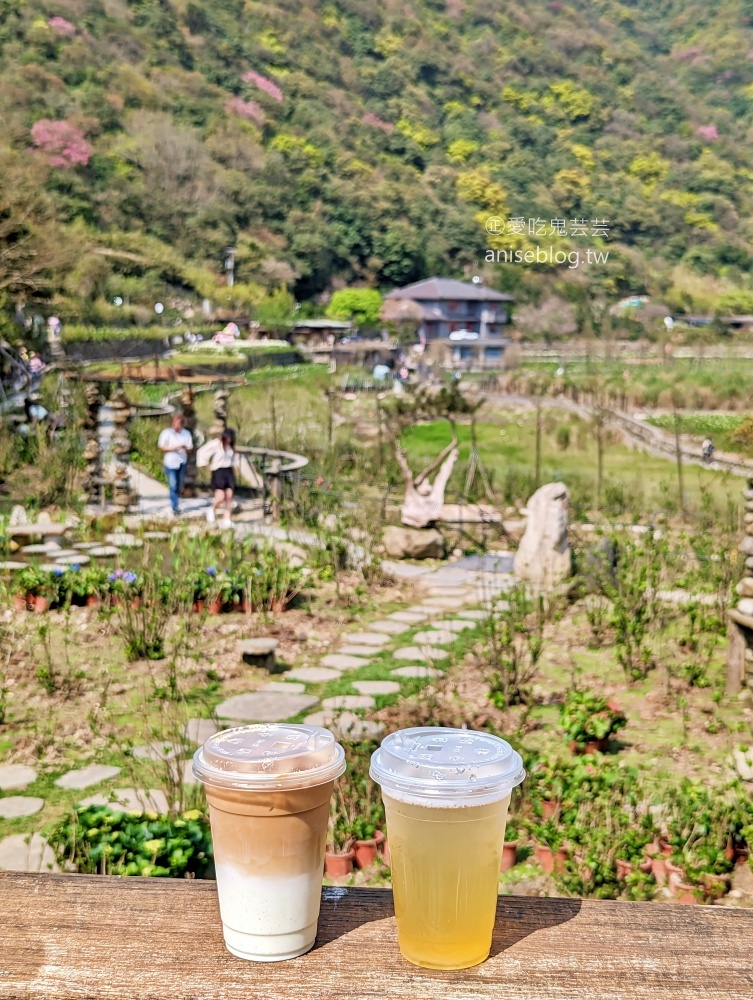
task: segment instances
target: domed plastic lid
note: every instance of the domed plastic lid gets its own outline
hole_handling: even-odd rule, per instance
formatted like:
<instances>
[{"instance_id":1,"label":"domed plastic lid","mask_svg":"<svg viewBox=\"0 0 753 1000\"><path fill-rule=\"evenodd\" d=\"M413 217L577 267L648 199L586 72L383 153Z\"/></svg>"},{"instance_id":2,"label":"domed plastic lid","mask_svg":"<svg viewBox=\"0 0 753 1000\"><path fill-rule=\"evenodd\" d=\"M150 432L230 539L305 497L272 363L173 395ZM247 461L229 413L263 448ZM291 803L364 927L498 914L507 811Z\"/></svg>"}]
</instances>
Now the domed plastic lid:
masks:
<instances>
[{"instance_id":1,"label":"domed plastic lid","mask_svg":"<svg viewBox=\"0 0 753 1000\"><path fill-rule=\"evenodd\" d=\"M403 800L451 799L459 805L466 798L476 802L481 798L490 800L503 796L525 779L525 772L520 755L504 740L490 734L462 729L419 727L396 732L387 736L371 759L370 774L386 791Z\"/></svg>"},{"instance_id":2,"label":"domed plastic lid","mask_svg":"<svg viewBox=\"0 0 753 1000\"><path fill-rule=\"evenodd\" d=\"M213 735L196 752L193 759L193 773L198 780L210 785L251 791L274 788L284 789L311 786L329 781L341 775L345 769L344 749L336 742L334 735L324 728L308 725L274 724L255 724L229 729Z\"/></svg>"}]
</instances>

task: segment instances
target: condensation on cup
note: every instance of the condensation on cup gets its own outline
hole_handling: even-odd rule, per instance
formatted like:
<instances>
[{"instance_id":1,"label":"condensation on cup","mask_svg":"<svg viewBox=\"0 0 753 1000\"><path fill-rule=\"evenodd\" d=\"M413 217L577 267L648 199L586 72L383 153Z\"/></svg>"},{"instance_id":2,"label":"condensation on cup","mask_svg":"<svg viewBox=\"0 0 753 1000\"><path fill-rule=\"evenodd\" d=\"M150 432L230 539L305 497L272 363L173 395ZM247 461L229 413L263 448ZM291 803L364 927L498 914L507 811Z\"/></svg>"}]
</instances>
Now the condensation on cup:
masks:
<instances>
[{"instance_id":1,"label":"condensation on cup","mask_svg":"<svg viewBox=\"0 0 753 1000\"><path fill-rule=\"evenodd\" d=\"M318 922L329 805L335 781L345 770L344 751L330 731L312 725L260 724L228 729L209 738L193 757L193 773L204 785L209 806L221 919L226 947L237 957L255 961L281 961L302 955L314 945Z\"/></svg>"},{"instance_id":2,"label":"condensation on cup","mask_svg":"<svg viewBox=\"0 0 753 1000\"><path fill-rule=\"evenodd\" d=\"M489 956L496 913L501 855L511 791L526 777L521 757L504 739L485 733L459 729L423 727L399 731L387 736L371 759L370 775L380 786L385 807L399 948L404 957L414 965L445 970L466 968L481 963Z\"/></svg>"}]
</instances>

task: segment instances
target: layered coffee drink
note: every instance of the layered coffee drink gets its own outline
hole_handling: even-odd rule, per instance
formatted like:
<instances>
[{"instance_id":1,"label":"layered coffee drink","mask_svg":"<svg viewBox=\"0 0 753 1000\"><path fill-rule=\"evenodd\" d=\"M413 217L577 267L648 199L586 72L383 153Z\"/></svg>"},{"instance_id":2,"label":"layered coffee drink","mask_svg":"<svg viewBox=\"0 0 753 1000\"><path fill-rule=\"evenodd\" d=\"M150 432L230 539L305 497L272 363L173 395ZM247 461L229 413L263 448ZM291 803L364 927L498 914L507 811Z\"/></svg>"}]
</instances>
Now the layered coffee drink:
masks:
<instances>
[{"instance_id":1,"label":"layered coffee drink","mask_svg":"<svg viewBox=\"0 0 753 1000\"><path fill-rule=\"evenodd\" d=\"M329 805L335 779L345 770L344 753L329 731L316 726L269 724L240 727L214 735L194 756L194 774L204 783L210 814L219 900L226 948L239 957L259 961L278 961L302 955L314 945L318 920Z\"/></svg>"}]
</instances>

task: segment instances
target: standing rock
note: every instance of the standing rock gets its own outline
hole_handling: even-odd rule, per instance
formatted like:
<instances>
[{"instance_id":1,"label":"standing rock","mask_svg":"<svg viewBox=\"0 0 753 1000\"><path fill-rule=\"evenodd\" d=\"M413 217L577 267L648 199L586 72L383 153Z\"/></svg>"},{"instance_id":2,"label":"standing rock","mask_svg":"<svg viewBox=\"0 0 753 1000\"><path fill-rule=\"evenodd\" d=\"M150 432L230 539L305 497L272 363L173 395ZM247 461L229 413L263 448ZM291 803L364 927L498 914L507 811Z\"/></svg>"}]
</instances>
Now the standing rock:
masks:
<instances>
[{"instance_id":1,"label":"standing rock","mask_svg":"<svg viewBox=\"0 0 753 1000\"><path fill-rule=\"evenodd\" d=\"M572 571L572 560L568 537L568 491L564 483L551 483L543 486L533 494L527 505L528 515L526 529L514 559L514 570L517 578L540 587L553 587L569 577Z\"/></svg>"},{"instance_id":2,"label":"standing rock","mask_svg":"<svg viewBox=\"0 0 753 1000\"><path fill-rule=\"evenodd\" d=\"M386 553L391 558L396 559L411 558L416 559L443 558L445 554L445 542L441 533L435 529L417 529L399 526L389 526L384 530L383 542Z\"/></svg>"}]
</instances>

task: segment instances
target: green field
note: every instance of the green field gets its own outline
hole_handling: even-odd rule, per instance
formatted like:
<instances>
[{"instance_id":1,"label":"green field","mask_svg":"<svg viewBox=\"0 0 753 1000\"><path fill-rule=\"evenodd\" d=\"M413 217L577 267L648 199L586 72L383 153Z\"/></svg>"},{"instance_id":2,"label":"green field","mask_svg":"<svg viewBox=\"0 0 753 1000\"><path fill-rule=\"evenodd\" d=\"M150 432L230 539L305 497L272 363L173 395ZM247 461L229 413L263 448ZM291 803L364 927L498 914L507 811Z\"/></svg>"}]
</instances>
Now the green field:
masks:
<instances>
[{"instance_id":1,"label":"green field","mask_svg":"<svg viewBox=\"0 0 753 1000\"><path fill-rule=\"evenodd\" d=\"M602 506L615 512L644 517L663 511L673 513L679 506L676 466L673 461L631 450L622 444L608 443L605 449ZM496 423L478 423L476 430L479 454L490 476L495 493L508 502L525 502L535 488L535 415L530 410L499 417ZM583 421L563 412L547 412L543 418L541 483L560 479L568 485L575 515L594 506L597 478L597 451L594 431ZM696 466L687 466L683 469L686 506L691 511L699 512L712 506L722 511L730 503L737 506L743 481L737 477ZM434 457L450 440L450 429L444 421L410 428L404 436L405 447L417 467ZM447 500L454 500L462 490L471 447L469 426L459 426L460 457L448 489ZM564 449L557 445L557 430L564 426L569 428L570 444Z\"/></svg>"}]
</instances>

